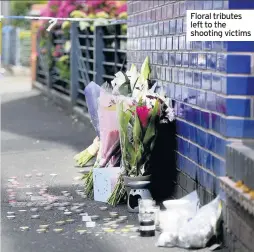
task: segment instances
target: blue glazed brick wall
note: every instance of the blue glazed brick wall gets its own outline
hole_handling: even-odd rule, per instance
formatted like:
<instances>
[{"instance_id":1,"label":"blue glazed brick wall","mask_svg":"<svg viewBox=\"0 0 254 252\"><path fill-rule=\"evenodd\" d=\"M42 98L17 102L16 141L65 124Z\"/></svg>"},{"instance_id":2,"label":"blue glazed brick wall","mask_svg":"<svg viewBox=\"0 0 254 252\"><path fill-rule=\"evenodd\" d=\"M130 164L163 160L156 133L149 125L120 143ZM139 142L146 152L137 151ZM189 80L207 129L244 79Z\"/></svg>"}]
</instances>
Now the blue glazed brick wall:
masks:
<instances>
[{"instance_id":1,"label":"blue glazed brick wall","mask_svg":"<svg viewBox=\"0 0 254 252\"><path fill-rule=\"evenodd\" d=\"M220 192L218 177L226 175L225 162L225 149L227 143L243 138L249 139L254 138L254 122L253 105L254 85L253 64L254 42L186 42L186 10L211 9L249 9L254 8L254 0L242 0L187 1L172 1L154 0L152 1L128 1L128 62L137 64L139 68L146 56L150 57L152 69L152 78L156 80L161 88L175 101L175 107L177 118L177 167L179 171L179 177L176 188L176 197L180 197L197 187L204 202Z\"/></svg>"}]
</instances>

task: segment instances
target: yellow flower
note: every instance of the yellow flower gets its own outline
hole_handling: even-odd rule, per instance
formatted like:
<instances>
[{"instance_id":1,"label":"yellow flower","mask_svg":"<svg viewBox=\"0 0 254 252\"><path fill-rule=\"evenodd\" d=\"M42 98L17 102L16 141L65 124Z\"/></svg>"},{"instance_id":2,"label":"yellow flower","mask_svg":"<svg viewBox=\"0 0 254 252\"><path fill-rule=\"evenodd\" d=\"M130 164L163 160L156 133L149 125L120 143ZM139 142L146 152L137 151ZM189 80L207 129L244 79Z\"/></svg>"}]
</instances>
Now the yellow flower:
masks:
<instances>
[{"instance_id":1,"label":"yellow flower","mask_svg":"<svg viewBox=\"0 0 254 252\"><path fill-rule=\"evenodd\" d=\"M109 18L109 16L106 12L102 11L96 13L96 17L101 18Z\"/></svg>"},{"instance_id":2,"label":"yellow flower","mask_svg":"<svg viewBox=\"0 0 254 252\"><path fill-rule=\"evenodd\" d=\"M87 18L87 14L83 12L78 10L73 10L75 11L71 12L70 17L77 18Z\"/></svg>"},{"instance_id":3,"label":"yellow flower","mask_svg":"<svg viewBox=\"0 0 254 252\"><path fill-rule=\"evenodd\" d=\"M243 186L243 182L240 180L236 182L235 185L238 189L239 188Z\"/></svg>"},{"instance_id":4,"label":"yellow flower","mask_svg":"<svg viewBox=\"0 0 254 252\"><path fill-rule=\"evenodd\" d=\"M241 188L244 193L249 193L250 192L250 188L249 188L245 185L244 184Z\"/></svg>"},{"instance_id":5,"label":"yellow flower","mask_svg":"<svg viewBox=\"0 0 254 252\"><path fill-rule=\"evenodd\" d=\"M70 21L65 21L62 23L62 27L60 28L64 29L62 30L70 28Z\"/></svg>"},{"instance_id":6,"label":"yellow flower","mask_svg":"<svg viewBox=\"0 0 254 252\"><path fill-rule=\"evenodd\" d=\"M253 190L249 192L250 198L252 200L254 200L254 190Z\"/></svg>"},{"instance_id":7,"label":"yellow flower","mask_svg":"<svg viewBox=\"0 0 254 252\"><path fill-rule=\"evenodd\" d=\"M88 18L94 19L95 17L96 19L96 15L92 13L91 12L88 16Z\"/></svg>"},{"instance_id":8,"label":"yellow flower","mask_svg":"<svg viewBox=\"0 0 254 252\"><path fill-rule=\"evenodd\" d=\"M127 19L127 12L123 12L119 14L118 18L123 19Z\"/></svg>"}]
</instances>

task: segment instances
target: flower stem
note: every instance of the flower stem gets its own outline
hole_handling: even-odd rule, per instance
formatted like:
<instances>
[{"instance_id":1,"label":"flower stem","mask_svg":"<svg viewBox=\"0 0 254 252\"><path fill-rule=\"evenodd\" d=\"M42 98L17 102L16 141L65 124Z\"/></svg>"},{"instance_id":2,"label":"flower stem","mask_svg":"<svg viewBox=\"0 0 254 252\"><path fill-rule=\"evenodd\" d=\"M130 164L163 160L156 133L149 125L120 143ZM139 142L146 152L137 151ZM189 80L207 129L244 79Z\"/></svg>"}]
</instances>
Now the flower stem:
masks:
<instances>
[{"instance_id":1,"label":"flower stem","mask_svg":"<svg viewBox=\"0 0 254 252\"><path fill-rule=\"evenodd\" d=\"M116 206L120 202L123 197L125 192L124 187L124 185L123 180L121 175L120 177L119 177L114 189L107 202L108 202L109 205Z\"/></svg>"}]
</instances>

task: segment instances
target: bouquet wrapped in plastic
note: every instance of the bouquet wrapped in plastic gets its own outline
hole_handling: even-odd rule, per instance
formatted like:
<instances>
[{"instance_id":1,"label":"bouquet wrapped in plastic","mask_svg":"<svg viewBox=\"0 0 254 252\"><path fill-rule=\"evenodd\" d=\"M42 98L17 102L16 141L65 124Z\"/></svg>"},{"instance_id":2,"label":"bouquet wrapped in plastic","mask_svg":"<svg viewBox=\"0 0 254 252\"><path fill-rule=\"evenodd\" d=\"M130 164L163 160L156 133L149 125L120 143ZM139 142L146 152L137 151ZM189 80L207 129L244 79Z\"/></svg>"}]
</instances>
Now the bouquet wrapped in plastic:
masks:
<instances>
[{"instance_id":1,"label":"bouquet wrapped in plastic","mask_svg":"<svg viewBox=\"0 0 254 252\"><path fill-rule=\"evenodd\" d=\"M99 139L100 138L96 137L91 145L83 151L74 156L74 160L75 160L77 165L80 167L82 167L86 165L91 159L97 155L99 148L100 144Z\"/></svg>"},{"instance_id":2,"label":"bouquet wrapped in plastic","mask_svg":"<svg viewBox=\"0 0 254 252\"><path fill-rule=\"evenodd\" d=\"M108 201L109 205L115 205L119 203L125 194L123 176L129 176L133 177L145 175L147 164L148 163L154 146L157 135L157 125L163 120L167 120L172 121L174 118L173 110L169 105L169 100L162 96L154 93L154 88L149 89L149 79L150 71L149 58L147 57L142 65L140 74L139 74L135 65L132 65L131 69L127 73L129 80L130 87L132 91L132 96L129 100L125 98L122 102L120 98L117 103L118 113L118 120L119 126L122 157L122 173L119 178L118 182Z\"/></svg>"},{"instance_id":3,"label":"bouquet wrapped in plastic","mask_svg":"<svg viewBox=\"0 0 254 252\"><path fill-rule=\"evenodd\" d=\"M100 95L98 99L98 119L100 127L99 130L100 140L100 144L98 152L96 161L93 167L100 168L109 166L113 167L118 165L121 156L120 147L119 134L117 118L116 109L116 97L111 94L111 88L107 85L103 85L100 90ZM85 191L88 197L93 198L93 170L91 169L89 173L85 175Z\"/></svg>"},{"instance_id":4,"label":"bouquet wrapped in plastic","mask_svg":"<svg viewBox=\"0 0 254 252\"><path fill-rule=\"evenodd\" d=\"M160 104L157 99L153 108L148 108L146 104L142 102L131 106L126 105L122 101L118 106L118 117L120 128L120 133L122 158L123 174L127 176L140 176L144 175L146 162L149 161L150 155L153 148L156 137L156 124L159 118L160 112ZM108 201L109 204L114 205L118 204L123 196L124 190L124 185L121 176L114 191Z\"/></svg>"},{"instance_id":5,"label":"bouquet wrapped in plastic","mask_svg":"<svg viewBox=\"0 0 254 252\"><path fill-rule=\"evenodd\" d=\"M99 127L98 110L98 100L100 95L100 91L101 89L99 85L94 82L90 82L86 87L84 91L86 101L88 109L89 114L91 118L91 121L95 129L96 133L99 138L100 135Z\"/></svg>"},{"instance_id":6,"label":"bouquet wrapped in plastic","mask_svg":"<svg viewBox=\"0 0 254 252\"><path fill-rule=\"evenodd\" d=\"M119 134L117 117L116 108L116 97L111 94L104 89L101 89L99 100L98 114L100 127L100 159L98 165L100 167L105 167L106 165L119 147Z\"/></svg>"},{"instance_id":7,"label":"bouquet wrapped in plastic","mask_svg":"<svg viewBox=\"0 0 254 252\"><path fill-rule=\"evenodd\" d=\"M97 137L94 141L88 148L81 152L76 155L75 154L74 160L75 160L78 167L82 167L87 165L89 161L97 155L99 148L99 130L98 109L98 99L100 95L100 86L93 82L90 82L86 87L84 91L87 105L92 124L94 126L97 136Z\"/></svg>"}]
</instances>

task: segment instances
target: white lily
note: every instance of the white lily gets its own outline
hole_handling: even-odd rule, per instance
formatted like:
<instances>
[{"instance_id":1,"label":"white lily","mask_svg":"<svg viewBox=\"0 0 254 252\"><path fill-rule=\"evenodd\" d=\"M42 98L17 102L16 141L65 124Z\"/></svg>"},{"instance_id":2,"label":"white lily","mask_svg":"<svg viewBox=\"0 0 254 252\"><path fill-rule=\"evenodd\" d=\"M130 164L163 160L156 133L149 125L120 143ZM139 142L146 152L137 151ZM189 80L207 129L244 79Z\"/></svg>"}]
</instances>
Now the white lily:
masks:
<instances>
[{"instance_id":1,"label":"white lily","mask_svg":"<svg viewBox=\"0 0 254 252\"><path fill-rule=\"evenodd\" d=\"M127 77L130 79L130 83L131 89L133 92L136 83L140 75L140 74L137 69L136 65L132 64L130 70L126 72Z\"/></svg>"},{"instance_id":2,"label":"white lily","mask_svg":"<svg viewBox=\"0 0 254 252\"><path fill-rule=\"evenodd\" d=\"M168 107L166 110L167 116L166 114L166 119L167 117L170 122L171 122L175 119L175 115L174 111L172 107Z\"/></svg>"},{"instance_id":3,"label":"white lily","mask_svg":"<svg viewBox=\"0 0 254 252\"><path fill-rule=\"evenodd\" d=\"M64 46L64 49L66 53L69 53L71 49L71 43L69 39L68 42L67 40Z\"/></svg>"},{"instance_id":4,"label":"white lily","mask_svg":"<svg viewBox=\"0 0 254 252\"><path fill-rule=\"evenodd\" d=\"M150 70L149 57L146 57L145 61L143 63L141 68L141 72L139 77L133 90L133 94L132 97L138 101L141 98L145 98L149 88L148 87L148 82L149 76L151 71Z\"/></svg>"},{"instance_id":5,"label":"white lily","mask_svg":"<svg viewBox=\"0 0 254 252\"><path fill-rule=\"evenodd\" d=\"M122 86L128 82L128 77L122 72L120 71L115 74L115 77L111 82L113 89L112 94L116 94L115 95L119 94L119 90L121 87Z\"/></svg>"}]
</instances>

